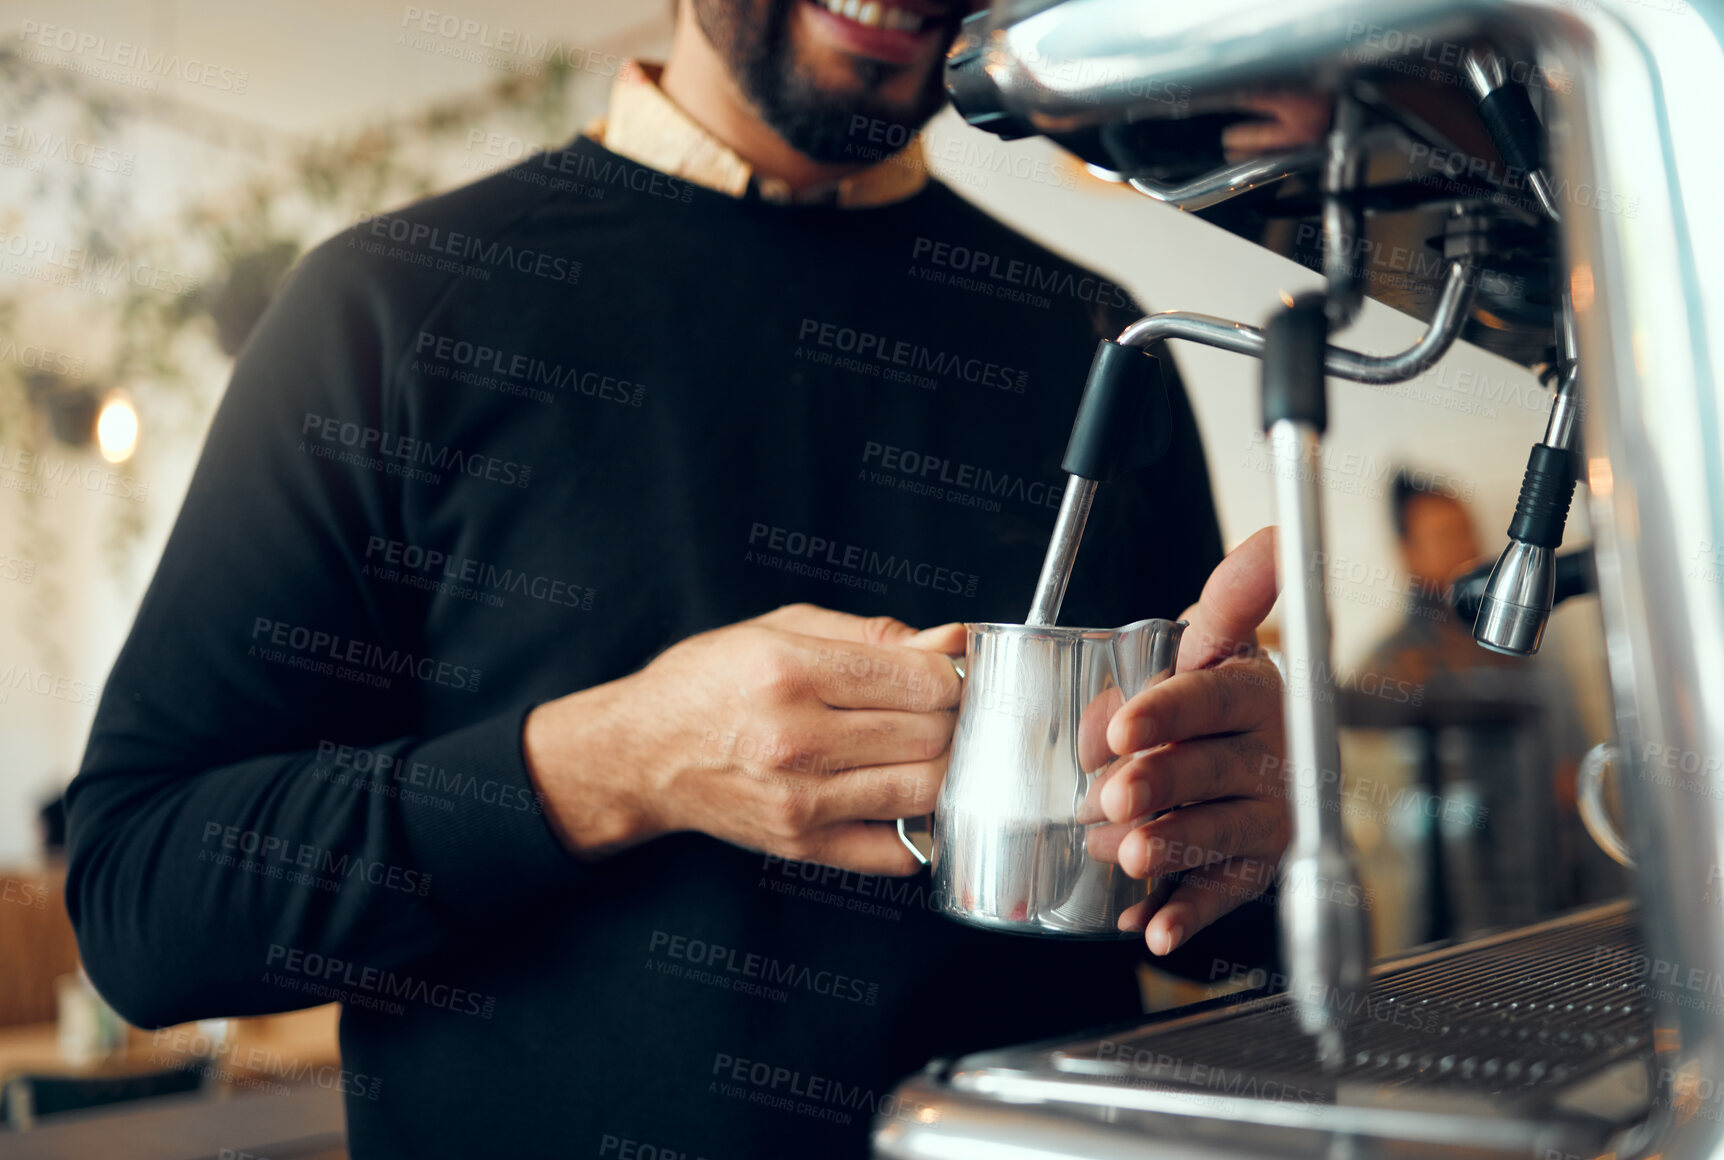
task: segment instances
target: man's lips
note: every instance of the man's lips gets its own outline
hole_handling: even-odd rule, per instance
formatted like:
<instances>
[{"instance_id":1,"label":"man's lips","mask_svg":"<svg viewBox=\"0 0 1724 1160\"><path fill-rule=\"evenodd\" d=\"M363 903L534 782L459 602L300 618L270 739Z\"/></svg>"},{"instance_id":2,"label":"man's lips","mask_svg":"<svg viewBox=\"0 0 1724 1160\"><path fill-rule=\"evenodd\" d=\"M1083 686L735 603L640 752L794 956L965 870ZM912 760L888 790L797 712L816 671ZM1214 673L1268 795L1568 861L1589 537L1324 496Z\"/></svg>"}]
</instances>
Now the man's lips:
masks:
<instances>
[{"instance_id":1,"label":"man's lips","mask_svg":"<svg viewBox=\"0 0 1724 1160\"><path fill-rule=\"evenodd\" d=\"M908 63L917 57L933 37L939 34L944 24L943 13L923 3L910 4L902 0L805 0L812 22L823 35L848 51L898 64Z\"/></svg>"}]
</instances>

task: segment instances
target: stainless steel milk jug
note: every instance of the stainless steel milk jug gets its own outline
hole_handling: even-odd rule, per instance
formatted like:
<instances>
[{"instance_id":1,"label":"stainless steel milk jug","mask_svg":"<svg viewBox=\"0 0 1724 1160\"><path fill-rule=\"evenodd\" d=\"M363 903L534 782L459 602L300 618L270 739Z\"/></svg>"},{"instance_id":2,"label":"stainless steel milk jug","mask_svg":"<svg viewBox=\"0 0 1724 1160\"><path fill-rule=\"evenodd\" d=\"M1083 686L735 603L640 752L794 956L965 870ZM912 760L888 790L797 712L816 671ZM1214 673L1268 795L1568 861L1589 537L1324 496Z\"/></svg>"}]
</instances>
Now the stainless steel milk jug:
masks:
<instances>
[{"instance_id":1,"label":"stainless steel milk jug","mask_svg":"<svg viewBox=\"0 0 1724 1160\"><path fill-rule=\"evenodd\" d=\"M1105 742L1107 723L1126 699L1172 675L1184 624L1151 618L1112 630L989 623L969 623L962 695L945 778L933 818L900 821L899 833L919 858L932 866L934 899L944 915L975 926L1021 934L1094 939L1139 936L1119 929L1120 916L1157 890L1158 882L1129 878L1118 865L1089 857L1084 840L1092 827L1078 823L1078 808L1113 758ZM931 827L931 851L920 847L911 831Z\"/></svg>"}]
</instances>

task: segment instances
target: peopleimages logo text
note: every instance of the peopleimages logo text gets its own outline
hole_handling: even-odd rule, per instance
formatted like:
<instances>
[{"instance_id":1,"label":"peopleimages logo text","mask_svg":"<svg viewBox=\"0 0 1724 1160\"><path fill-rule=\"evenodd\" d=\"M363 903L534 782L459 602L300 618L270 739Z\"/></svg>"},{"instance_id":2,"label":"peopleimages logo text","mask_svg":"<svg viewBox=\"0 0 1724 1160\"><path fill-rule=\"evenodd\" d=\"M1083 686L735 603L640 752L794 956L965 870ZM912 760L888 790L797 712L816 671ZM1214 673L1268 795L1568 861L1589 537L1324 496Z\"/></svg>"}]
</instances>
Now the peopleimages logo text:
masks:
<instances>
[{"instance_id":1,"label":"peopleimages logo text","mask_svg":"<svg viewBox=\"0 0 1724 1160\"><path fill-rule=\"evenodd\" d=\"M134 171L136 155L78 138L68 138L64 133L38 132L23 124L0 124L0 147L28 156L62 161L98 171L130 176Z\"/></svg>"},{"instance_id":2,"label":"peopleimages logo text","mask_svg":"<svg viewBox=\"0 0 1724 1160\"><path fill-rule=\"evenodd\" d=\"M458 798L522 812L544 813L543 798L530 788L493 779L479 780L472 774L377 750L320 739L316 749L316 767L340 779L339 784L360 784L372 787L385 783L399 791L420 788L447 799ZM427 796L415 794L408 801Z\"/></svg>"},{"instance_id":3,"label":"peopleimages logo text","mask_svg":"<svg viewBox=\"0 0 1724 1160\"><path fill-rule=\"evenodd\" d=\"M949 352L936 350L919 343L809 318L802 318L797 340L822 348L847 353L908 369L1020 394L1024 393L1029 373L976 357L966 358Z\"/></svg>"},{"instance_id":4,"label":"peopleimages logo text","mask_svg":"<svg viewBox=\"0 0 1724 1160\"><path fill-rule=\"evenodd\" d=\"M567 258L443 228L426 222L388 214L362 214L355 218L355 231L429 253L443 254L458 261L496 268L506 268L559 282L578 283L582 264Z\"/></svg>"},{"instance_id":5,"label":"peopleimages logo text","mask_svg":"<svg viewBox=\"0 0 1724 1160\"><path fill-rule=\"evenodd\" d=\"M595 589L540 575L494 565L473 558L372 535L367 541L362 575L372 575L374 570L378 578L393 579L396 568L421 575L429 586L447 582L456 585L451 594L462 595L461 585L476 586L495 598L497 593L517 594L571 608L591 610ZM392 569L383 569L382 564L394 565Z\"/></svg>"},{"instance_id":6,"label":"peopleimages logo text","mask_svg":"<svg viewBox=\"0 0 1724 1160\"><path fill-rule=\"evenodd\" d=\"M187 83L243 95L249 85L249 72L214 65L162 51L153 53L145 46L122 40L110 42L107 37L63 26L26 19L21 22L19 39L26 43L158 77L174 77Z\"/></svg>"},{"instance_id":7,"label":"peopleimages logo text","mask_svg":"<svg viewBox=\"0 0 1724 1160\"><path fill-rule=\"evenodd\" d=\"M1131 306L1129 294L1119 286L1094 276L1067 269L1052 268L926 237L916 237L912 249L912 260L970 275L1005 283L1031 291L1124 309Z\"/></svg>"},{"instance_id":8,"label":"peopleimages logo text","mask_svg":"<svg viewBox=\"0 0 1724 1160\"><path fill-rule=\"evenodd\" d=\"M998 472L942 456L869 440L864 443L863 464L878 464L881 468L908 478L1003 498L1018 500L1036 506L1058 509L1064 490L1063 485L1030 480L1007 472Z\"/></svg>"},{"instance_id":9,"label":"peopleimages logo text","mask_svg":"<svg viewBox=\"0 0 1724 1160\"><path fill-rule=\"evenodd\" d=\"M268 949L266 964L285 972L287 976L313 980L323 985L333 985L370 995L405 1000L454 1013L478 1015L487 1019L493 1018L496 997L452 985L398 973L389 969L359 964L333 956L272 943Z\"/></svg>"},{"instance_id":10,"label":"peopleimages logo text","mask_svg":"<svg viewBox=\"0 0 1724 1160\"><path fill-rule=\"evenodd\" d=\"M805 964L788 963L770 956L740 951L733 948L655 929L649 939L648 953L751 979L870 1006L877 1004L879 984L825 969L817 970Z\"/></svg>"},{"instance_id":11,"label":"peopleimages logo text","mask_svg":"<svg viewBox=\"0 0 1724 1160\"><path fill-rule=\"evenodd\" d=\"M464 691L476 691L482 675L478 669L364 641L346 638L341 635L259 616L255 618L250 636L255 650L262 645L290 651L313 661L312 671L324 671L314 666L331 662L354 666L380 674L408 675L424 682Z\"/></svg>"},{"instance_id":12,"label":"peopleimages logo text","mask_svg":"<svg viewBox=\"0 0 1724 1160\"><path fill-rule=\"evenodd\" d=\"M98 252L95 248L69 246L55 239L32 234L0 231L0 255L42 264L81 278L80 288L91 289L114 282L128 282L136 286L177 296L193 294L202 287L198 278L122 254Z\"/></svg>"},{"instance_id":13,"label":"peopleimages logo text","mask_svg":"<svg viewBox=\"0 0 1724 1160\"><path fill-rule=\"evenodd\" d=\"M531 483L532 466L478 452L432 444L416 437L393 432L329 416L306 413L300 435L309 437L312 453L323 453L324 457L337 458L335 451L318 444L334 444L353 449L351 462L359 466L385 469L391 474L438 484L443 478L435 472L453 471L475 478L523 488Z\"/></svg>"},{"instance_id":14,"label":"peopleimages logo text","mask_svg":"<svg viewBox=\"0 0 1724 1160\"><path fill-rule=\"evenodd\" d=\"M29 343L20 346L15 339L6 339L0 346L0 362L10 362L29 369L44 371L67 378L80 379L84 376L85 358L81 355L73 355ZM0 134L0 146L5 144L4 137Z\"/></svg>"},{"instance_id":15,"label":"peopleimages logo text","mask_svg":"<svg viewBox=\"0 0 1724 1160\"><path fill-rule=\"evenodd\" d=\"M506 351L486 345L420 331L415 342L415 354L426 360L435 360L478 372L487 372L534 386L541 385L621 404L640 407L646 387L633 381L571 366L549 363L540 358Z\"/></svg>"},{"instance_id":16,"label":"peopleimages logo text","mask_svg":"<svg viewBox=\"0 0 1724 1160\"><path fill-rule=\"evenodd\" d=\"M752 523L748 542L753 547L867 576L906 581L918 587L960 595L975 596L979 575L954 570L852 544L845 544L820 536L762 523Z\"/></svg>"},{"instance_id":17,"label":"peopleimages logo text","mask_svg":"<svg viewBox=\"0 0 1724 1160\"><path fill-rule=\"evenodd\" d=\"M361 855L346 853L214 820L204 823L201 842L207 847L213 840L220 850L236 852L255 859L265 868L295 867L315 875L328 875L334 880L357 881L423 897L429 893L432 877L429 873L367 859Z\"/></svg>"}]
</instances>

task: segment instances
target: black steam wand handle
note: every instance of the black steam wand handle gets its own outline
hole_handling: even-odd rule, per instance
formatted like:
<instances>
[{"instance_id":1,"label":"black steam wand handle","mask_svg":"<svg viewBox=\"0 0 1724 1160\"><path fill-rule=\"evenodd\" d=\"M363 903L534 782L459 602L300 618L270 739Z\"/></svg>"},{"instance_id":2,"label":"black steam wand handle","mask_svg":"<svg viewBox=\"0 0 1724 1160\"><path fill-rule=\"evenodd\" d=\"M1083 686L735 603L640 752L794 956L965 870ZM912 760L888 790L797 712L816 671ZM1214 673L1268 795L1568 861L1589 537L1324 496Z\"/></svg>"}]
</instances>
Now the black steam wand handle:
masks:
<instances>
[{"instance_id":1,"label":"black steam wand handle","mask_svg":"<svg viewBox=\"0 0 1724 1160\"><path fill-rule=\"evenodd\" d=\"M1051 626L1056 623L1097 486L1157 461L1165 453L1171 440L1170 406L1158 359L1140 348L1103 339L1094 356L1061 467L1070 475L1025 624Z\"/></svg>"}]
</instances>

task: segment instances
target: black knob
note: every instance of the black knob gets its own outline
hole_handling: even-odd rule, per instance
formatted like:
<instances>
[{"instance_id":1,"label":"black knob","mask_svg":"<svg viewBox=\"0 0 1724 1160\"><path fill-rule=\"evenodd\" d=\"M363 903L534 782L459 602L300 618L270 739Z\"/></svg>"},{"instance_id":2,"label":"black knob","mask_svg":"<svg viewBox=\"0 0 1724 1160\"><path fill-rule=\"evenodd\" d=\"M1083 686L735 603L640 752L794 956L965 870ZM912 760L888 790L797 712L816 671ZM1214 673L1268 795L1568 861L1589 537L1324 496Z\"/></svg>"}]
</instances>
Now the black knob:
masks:
<instances>
[{"instance_id":1,"label":"black knob","mask_svg":"<svg viewBox=\"0 0 1724 1160\"><path fill-rule=\"evenodd\" d=\"M1034 135L1035 129L1005 109L998 88L985 69L989 11L985 9L966 16L947 58L945 69L945 85L954 108L970 125L994 134L1006 141Z\"/></svg>"}]
</instances>

